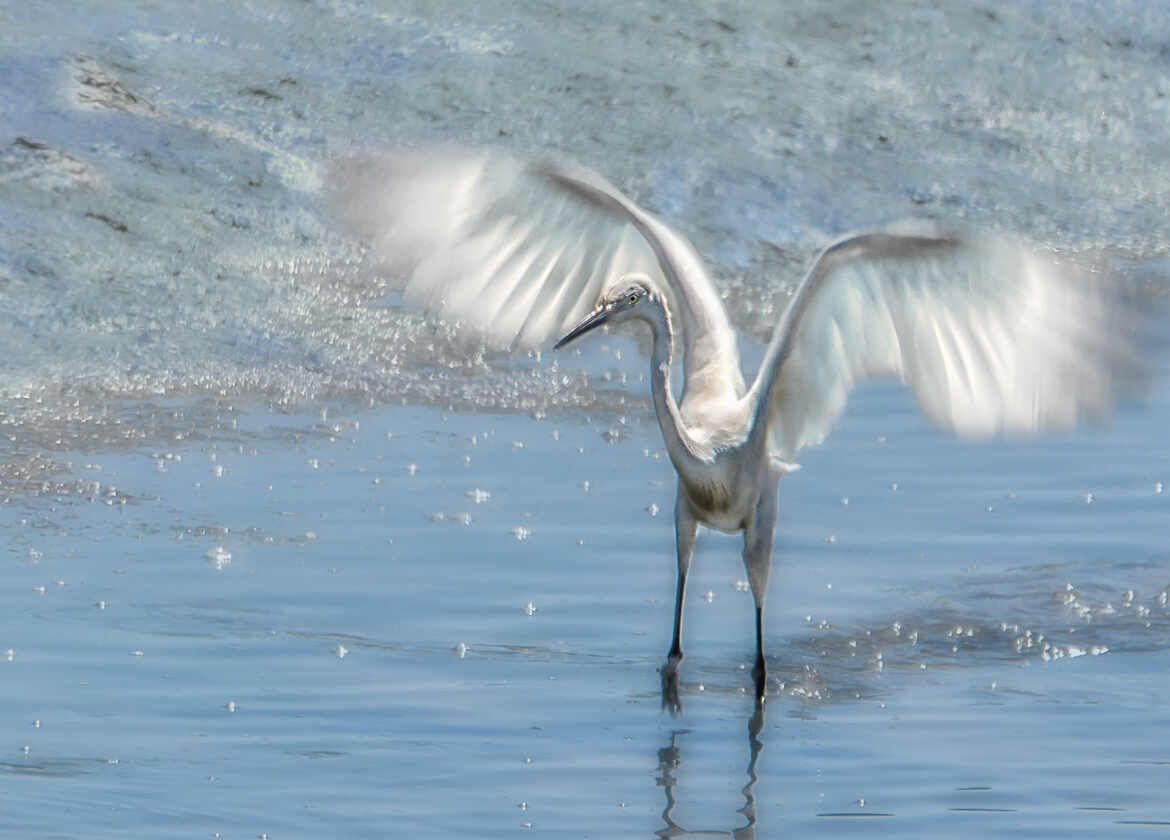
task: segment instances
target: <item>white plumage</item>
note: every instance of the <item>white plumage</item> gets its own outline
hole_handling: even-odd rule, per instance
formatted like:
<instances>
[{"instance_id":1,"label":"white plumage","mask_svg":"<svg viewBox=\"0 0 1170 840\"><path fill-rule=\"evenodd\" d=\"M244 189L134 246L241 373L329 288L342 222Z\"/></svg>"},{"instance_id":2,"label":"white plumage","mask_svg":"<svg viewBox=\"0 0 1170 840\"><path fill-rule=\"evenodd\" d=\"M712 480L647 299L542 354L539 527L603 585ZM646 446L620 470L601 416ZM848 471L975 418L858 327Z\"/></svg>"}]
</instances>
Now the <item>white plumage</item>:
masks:
<instances>
[{"instance_id":1,"label":"white plumage","mask_svg":"<svg viewBox=\"0 0 1170 840\"><path fill-rule=\"evenodd\" d=\"M676 709L683 598L697 523L745 534L744 558L756 603L758 698L766 686L761 623L769 573L778 479L803 447L821 442L843 409L850 389L869 377L896 376L909 386L932 423L966 437L1037 433L1107 416L1119 392L1143 378L1134 338L1134 315L1108 278L1051 258L1010 239L957 231L929 222L910 222L844 238L822 251L782 315L753 384L744 387L734 333L704 263L685 237L637 206L595 173L466 150L443 149L394 153L342 162L330 177L334 205L406 296L460 323L494 347L538 347L567 332L558 346L600 324L638 318L650 324L654 338L650 378L656 411L680 483L676 515L679 573L673 646L663 673L664 701ZM671 344L683 353L684 389L678 403L670 391Z\"/></svg>"}]
</instances>

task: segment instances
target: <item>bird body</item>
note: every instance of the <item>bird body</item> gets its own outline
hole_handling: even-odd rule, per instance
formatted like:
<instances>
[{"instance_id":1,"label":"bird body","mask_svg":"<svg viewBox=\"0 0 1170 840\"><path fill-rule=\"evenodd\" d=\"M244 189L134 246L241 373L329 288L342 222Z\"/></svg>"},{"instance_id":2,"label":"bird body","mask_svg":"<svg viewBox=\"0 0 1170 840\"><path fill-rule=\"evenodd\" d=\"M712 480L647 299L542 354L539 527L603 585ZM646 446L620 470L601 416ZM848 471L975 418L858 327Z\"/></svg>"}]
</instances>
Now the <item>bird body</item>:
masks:
<instances>
[{"instance_id":1,"label":"bird body","mask_svg":"<svg viewBox=\"0 0 1170 840\"><path fill-rule=\"evenodd\" d=\"M677 711L682 615L697 525L744 535L743 559L756 605L755 697L762 700L766 685L763 615L770 573L779 481L802 448L824 440L854 384L876 376L897 376L912 389L924 413L937 425L970 439L1069 428L1083 419L1106 417L1116 397L1144 377L1134 342L1134 311L1117 296L1107 277L1058 263L1006 238L982 236L918 220L844 238L821 251L780 318L754 381L744 385L734 331L703 262L689 241L591 171L523 162L493 154L450 149L399 153L344 162L331 176L334 204L406 295L478 331L487 345L536 346L559 334L558 348L602 325L641 320L651 331L650 387L656 416L678 480L675 515L678 576L672 645L662 672L664 704ZM684 385L677 401L671 386L672 351L681 349Z\"/></svg>"}]
</instances>

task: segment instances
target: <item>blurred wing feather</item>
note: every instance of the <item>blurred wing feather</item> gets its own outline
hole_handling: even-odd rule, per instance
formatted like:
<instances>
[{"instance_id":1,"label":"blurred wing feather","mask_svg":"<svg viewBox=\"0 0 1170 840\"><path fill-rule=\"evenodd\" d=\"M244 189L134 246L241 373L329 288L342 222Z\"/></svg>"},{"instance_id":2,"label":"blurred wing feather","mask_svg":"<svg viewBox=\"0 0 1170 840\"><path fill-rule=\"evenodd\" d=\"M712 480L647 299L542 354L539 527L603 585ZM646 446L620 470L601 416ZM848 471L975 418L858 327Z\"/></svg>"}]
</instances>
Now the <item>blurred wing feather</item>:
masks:
<instances>
[{"instance_id":1,"label":"blurred wing feather","mask_svg":"<svg viewBox=\"0 0 1170 840\"><path fill-rule=\"evenodd\" d=\"M594 306L604 284L622 275L637 272L662 281L663 273L654 249L624 216L555 184L551 166L527 164L496 155L453 149L393 152L375 157L347 159L333 169L330 180L333 203L350 229L370 242L373 258L407 298L477 331L486 344L498 347L536 347L569 329Z\"/></svg>"},{"instance_id":2,"label":"blurred wing feather","mask_svg":"<svg viewBox=\"0 0 1170 840\"><path fill-rule=\"evenodd\" d=\"M845 239L822 251L779 323L749 397L756 401L757 421L765 424L770 452L792 460L805 445L820 444L843 409L851 387L870 377L896 376L912 389L922 410L935 425L972 438L1070 428L1083 418L1100 419L1107 415L1117 395L1142 380L1143 374L1134 346L1135 314L1103 276L1058 263L1007 239L956 232L928 223L911 223Z\"/></svg>"},{"instance_id":3,"label":"blurred wing feather","mask_svg":"<svg viewBox=\"0 0 1170 840\"><path fill-rule=\"evenodd\" d=\"M368 241L378 266L410 300L476 331L483 342L496 347L537 347L569 330L595 306L604 287L628 274L642 274L664 294L674 319L675 339L683 350L687 387L710 397L728 395L737 400L744 392L735 338L718 295L697 253L684 237L642 209L593 172L545 163L526 163L493 154L457 149L431 149L344 160L331 171L329 182L333 205L351 230Z\"/></svg>"}]
</instances>

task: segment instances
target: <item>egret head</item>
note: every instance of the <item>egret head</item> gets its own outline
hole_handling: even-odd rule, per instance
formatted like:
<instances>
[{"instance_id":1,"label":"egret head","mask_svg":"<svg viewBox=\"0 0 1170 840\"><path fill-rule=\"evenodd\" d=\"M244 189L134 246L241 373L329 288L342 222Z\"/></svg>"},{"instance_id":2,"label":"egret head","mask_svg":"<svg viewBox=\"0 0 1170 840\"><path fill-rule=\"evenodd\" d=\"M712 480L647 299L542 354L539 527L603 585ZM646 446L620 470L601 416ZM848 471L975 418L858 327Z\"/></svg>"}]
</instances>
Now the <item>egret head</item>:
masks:
<instances>
[{"instance_id":1,"label":"egret head","mask_svg":"<svg viewBox=\"0 0 1170 840\"><path fill-rule=\"evenodd\" d=\"M616 324L636 318L649 319L649 304L657 300L657 295L645 275L625 275L604 289L595 308L555 344L555 349L559 349L585 333L603 324Z\"/></svg>"}]
</instances>

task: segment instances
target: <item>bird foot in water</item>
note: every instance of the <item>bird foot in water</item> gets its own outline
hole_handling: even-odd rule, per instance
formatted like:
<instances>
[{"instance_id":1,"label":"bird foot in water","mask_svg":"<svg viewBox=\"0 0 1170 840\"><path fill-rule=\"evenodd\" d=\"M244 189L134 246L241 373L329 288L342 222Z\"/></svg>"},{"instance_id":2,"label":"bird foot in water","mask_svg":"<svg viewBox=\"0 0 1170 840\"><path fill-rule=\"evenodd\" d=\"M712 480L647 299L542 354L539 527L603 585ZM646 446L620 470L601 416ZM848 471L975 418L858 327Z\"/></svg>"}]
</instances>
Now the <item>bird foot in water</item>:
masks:
<instances>
[{"instance_id":1,"label":"bird foot in water","mask_svg":"<svg viewBox=\"0 0 1170 840\"><path fill-rule=\"evenodd\" d=\"M683 658L681 654L670 654L660 670L662 694L662 709L670 711L671 715L677 717L682 711L678 673L678 667Z\"/></svg>"},{"instance_id":2,"label":"bird foot in water","mask_svg":"<svg viewBox=\"0 0 1170 840\"><path fill-rule=\"evenodd\" d=\"M767 671L766 664L763 660L759 660L753 667L752 672L752 677L754 686L756 703L761 704L765 701L766 697Z\"/></svg>"}]
</instances>

